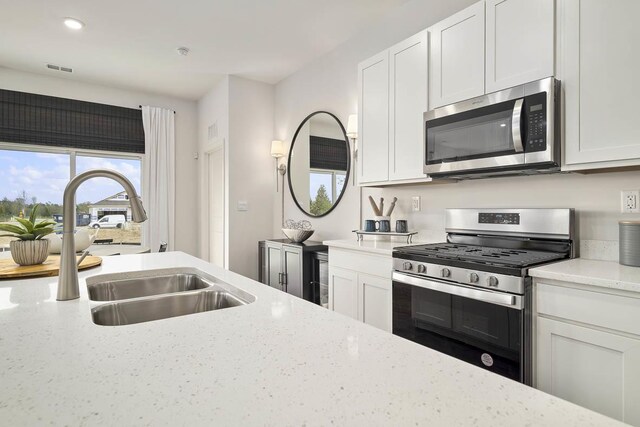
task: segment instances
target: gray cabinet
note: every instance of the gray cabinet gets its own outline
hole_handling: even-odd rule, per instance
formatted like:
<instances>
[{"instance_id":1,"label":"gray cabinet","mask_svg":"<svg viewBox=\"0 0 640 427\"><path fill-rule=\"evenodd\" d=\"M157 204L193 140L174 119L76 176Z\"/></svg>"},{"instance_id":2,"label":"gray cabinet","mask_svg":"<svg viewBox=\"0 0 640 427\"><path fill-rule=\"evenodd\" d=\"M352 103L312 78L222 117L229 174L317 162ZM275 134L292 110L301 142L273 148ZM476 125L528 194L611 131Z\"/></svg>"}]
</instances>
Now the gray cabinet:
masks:
<instances>
[{"instance_id":1,"label":"gray cabinet","mask_svg":"<svg viewBox=\"0 0 640 427\"><path fill-rule=\"evenodd\" d=\"M312 301L317 298L317 292L314 288L318 280L314 278L314 271L313 264L314 254L327 251L327 247L318 242L293 243L285 239L278 239L259 242L259 263L260 281L267 285L295 296Z\"/></svg>"}]
</instances>

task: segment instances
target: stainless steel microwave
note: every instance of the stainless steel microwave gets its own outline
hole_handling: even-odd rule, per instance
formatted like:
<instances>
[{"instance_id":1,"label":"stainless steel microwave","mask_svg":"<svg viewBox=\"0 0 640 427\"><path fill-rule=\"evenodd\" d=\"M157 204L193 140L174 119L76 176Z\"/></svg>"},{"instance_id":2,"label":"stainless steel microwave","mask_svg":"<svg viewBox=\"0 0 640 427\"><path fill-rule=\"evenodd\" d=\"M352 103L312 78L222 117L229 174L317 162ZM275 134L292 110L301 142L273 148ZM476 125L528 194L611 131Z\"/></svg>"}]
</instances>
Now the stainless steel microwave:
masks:
<instances>
[{"instance_id":1,"label":"stainless steel microwave","mask_svg":"<svg viewBox=\"0 0 640 427\"><path fill-rule=\"evenodd\" d=\"M435 109L424 113L425 164L424 171L433 178L447 178L452 179L477 178L506 175L529 174L558 171L560 164L560 123L559 114L560 82L551 77Z\"/></svg>"}]
</instances>

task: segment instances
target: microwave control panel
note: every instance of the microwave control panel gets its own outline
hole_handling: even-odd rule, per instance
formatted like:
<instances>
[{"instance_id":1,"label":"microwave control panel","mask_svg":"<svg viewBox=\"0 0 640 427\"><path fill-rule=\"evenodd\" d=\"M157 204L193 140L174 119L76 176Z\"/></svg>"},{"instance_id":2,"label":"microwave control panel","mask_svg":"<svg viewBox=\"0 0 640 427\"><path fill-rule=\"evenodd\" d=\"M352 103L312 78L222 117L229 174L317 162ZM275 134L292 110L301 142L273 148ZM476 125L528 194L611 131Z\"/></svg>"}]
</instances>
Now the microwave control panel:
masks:
<instances>
[{"instance_id":1,"label":"microwave control panel","mask_svg":"<svg viewBox=\"0 0 640 427\"><path fill-rule=\"evenodd\" d=\"M527 133L526 150L528 152L545 151L547 146L546 135L547 135L546 116L547 109L546 102L546 93L540 93L526 97L525 112Z\"/></svg>"}]
</instances>

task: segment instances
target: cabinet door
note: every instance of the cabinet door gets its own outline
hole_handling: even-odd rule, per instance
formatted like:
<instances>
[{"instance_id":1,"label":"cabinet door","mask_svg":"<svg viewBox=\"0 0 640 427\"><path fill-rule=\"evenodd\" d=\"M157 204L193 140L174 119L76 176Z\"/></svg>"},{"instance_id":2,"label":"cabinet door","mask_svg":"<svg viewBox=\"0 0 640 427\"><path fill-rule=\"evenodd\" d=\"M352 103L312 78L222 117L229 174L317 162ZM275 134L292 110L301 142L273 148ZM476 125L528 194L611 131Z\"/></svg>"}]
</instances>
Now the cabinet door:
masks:
<instances>
[{"instance_id":1,"label":"cabinet door","mask_svg":"<svg viewBox=\"0 0 640 427\"><path fill-rule=\"evenodd\" d=\"M358 318L358 292L357 273L353 271L330 266L329 271L329 309L356 319Z\"/></svg>"},{"instance_id":2,"label":"cabinet door","mask_svg":"<svg viewBox=\"0 0 640 427\"><path fill-rule=\"evenodd\" d=\"M358 273L358 319L368 324L392 333L392 282L390 278L387 278Z\"/></svg>"},{"instance_id":3,"label":"cabinet door","mask_svg":"<svg viewBox=\"0 0 640 427\"><path fill-rule=\"evenodd\" d=\"M597 0L559 0L560 42L560 76L564 88L565 104L565 161L567 165L581 165L582 169L640 164L640 128L637 124L637 107L640 96L640 86L637 82L640 75L640 59L636 41L640 39L640 26L637 21L640 14L640 2L636 0L601 1ZM597 162L606 162L623 161L622 163L598 166Z\"/></svg>"},{"instance_id":4,"label":"cabinet door","mask_svg":"<svg viewBox=\"0 0 640 427\"><path fill-rule=\"evenodd\" d=\"M389 50L390 66L390 76L389 135L389 180L395 180L424 178L424 156L423 113L427 110L428 92L428 32L424 31L394 46Z\"/></svg>"},{"instance_id":5,"label":"cabinet door","mask_svg":"<svg viewBox=\"0 0 640 427\"><path fill-rule=\"evenodd\" d=\"M279 245L267 242L265 246L266 254L266 269L265 276L267 285L283 291L284 289L281 282L281 261L282 263L281 245Z\"/></svg>"},{"instance_id":6,"label":"cabinet door","mask_svg":"<svg viewBox=\"0 0 640 427\"><path fill-rule=\"evenodd\" d=\"M554 75L554 15L555 9L554 0L486 0L486 92L490 93Z\"/></svg>"},{"instance_id":7,"label":"cabinet door","mask_svg":"<svg viewBox=\"0 0 640 427\"><path fill-rule=\"evenodd\" d=\"M389 120L389 71L388 50L359 64L358 71L359 103L358 126L358 160L359 182L362 183L388 180Z\"/></svg>"},{"instance_id":8,"label":"cabinet door","mask_svg":"<svg viewBox=\"0 0 640 427\"><path fill-rule=\"evenodd\" d=\"M640 340L545 318L537 318L537 385L539 389L579 405L634 425L640 425L640 381Z\"/></svg>"},{"instance_id":9,"label":"cabinet door","mask_svg":"<svg viewBox=\"0 0 640 427\"><path fill-rule=\"evenodd\" d=\"M429 110L434 108L483 95L485 91L485 12L485 3L481 1L436 24L429 29L430 35L430 67Z\"/></svg>"},{"instance_id":10,"label":"cabinet door","mask_svg":"<svg viewBox=\"0 0 640 427\"><path fill-rule=\"evenodd\" d=\"M282 271L284 275L284 288L286 292L303 299L303 271L302 248L283 245L282 250Z\"/></svg>"},{"instance_id":11,"label":"cabinet door","mask_svg":"<svg viewBox=\"0 0 640 427\"><path fill-rule=\"evenodd\" d=\"M265 242L260 241L258 245L258 281L264 284L267 284L267 274L266 253L266 249Z\"/></svg>"}]
</instances>

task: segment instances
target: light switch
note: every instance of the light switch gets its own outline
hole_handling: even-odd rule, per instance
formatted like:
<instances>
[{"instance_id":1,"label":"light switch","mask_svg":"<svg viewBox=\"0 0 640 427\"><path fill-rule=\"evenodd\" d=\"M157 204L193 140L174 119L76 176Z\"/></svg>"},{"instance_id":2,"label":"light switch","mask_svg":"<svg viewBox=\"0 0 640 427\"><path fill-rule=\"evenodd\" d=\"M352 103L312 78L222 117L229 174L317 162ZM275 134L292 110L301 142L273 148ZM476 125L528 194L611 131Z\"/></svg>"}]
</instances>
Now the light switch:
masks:
<instances>
[{"instance_id":1,"label":"light switch","mask_svg":"<svg viewBox=\"0 0 640 427\"><path fill-rule=\"evenodd\" d=\"M237 204L237 211L247 211L249 210L248 201L238 201Z\"/></svg>"}]
</instances>

